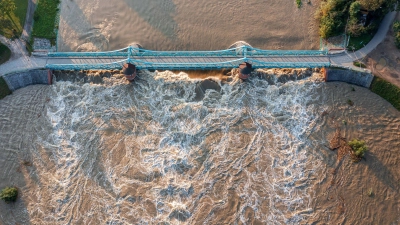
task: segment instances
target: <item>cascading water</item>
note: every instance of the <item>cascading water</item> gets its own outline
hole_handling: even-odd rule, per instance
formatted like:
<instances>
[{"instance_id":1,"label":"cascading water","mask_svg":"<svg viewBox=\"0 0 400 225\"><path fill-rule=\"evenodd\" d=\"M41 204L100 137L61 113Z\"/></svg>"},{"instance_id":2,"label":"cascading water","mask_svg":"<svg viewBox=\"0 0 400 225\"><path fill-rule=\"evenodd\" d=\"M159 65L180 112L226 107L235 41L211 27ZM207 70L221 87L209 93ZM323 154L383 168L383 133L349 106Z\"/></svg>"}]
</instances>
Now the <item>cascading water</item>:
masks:
<instances>
[{"instance_id":1,"label":"cascading water","mask_svg":"<svg viewBox=\"0 0 400 225\"><path fill-rule=\"evenodd\" d=\"M291 224L306 223L313 213L310 204L312 200L311 182L318 166L312 153L318 144L308 139L308 135L315 128L322 109L312 103L319 99L316 90L319 84L307 80L269 85L266 80L255 78L243 83L236 80L221 85L221 91L207 90L202 101L196 101L196 85L200 80L189 79L184 73L177 75L169 72L143 74L140 80L132 85L125 83L123 79L104 78L104 83L99 85L64 82L57 82L53 85L54 95L47 107L47 117L53 128L52 134L38 139L38 147L33 161L37 170L40 185L30 190L37 198L28 205L32 223L43 224L238 224ZM45 148L51 155L42 155Z\"/></svg>"}]
</instances>

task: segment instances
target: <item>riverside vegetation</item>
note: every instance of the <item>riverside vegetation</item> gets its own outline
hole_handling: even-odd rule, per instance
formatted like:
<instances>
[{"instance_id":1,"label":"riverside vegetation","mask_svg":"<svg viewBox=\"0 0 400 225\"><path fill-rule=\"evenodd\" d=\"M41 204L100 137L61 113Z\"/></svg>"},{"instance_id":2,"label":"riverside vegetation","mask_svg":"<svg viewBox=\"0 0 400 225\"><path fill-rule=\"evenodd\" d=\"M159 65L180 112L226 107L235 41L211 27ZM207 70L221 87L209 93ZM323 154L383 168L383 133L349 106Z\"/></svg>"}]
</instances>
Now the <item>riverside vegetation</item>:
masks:
<instances>
[{"instance_id":1,"label":"riverside vegetation","mask_svg":"<svg viewBox=\"0 0 400 225\"><path fill-rule=\"evenodd\" d=\"M364 157L366 150L367 152L367 147L365 141L360 140L356 139L354 139L348 143L352 150L352 159L354 162L358 162Z\"/></svg>"},{"instance_id":2,"label":"riverside vegetation","mask_svg":"<svg viewBox=\"0 0 400 225\"><path fill-rule=\"evenodd\" d=\"M316 13L316 18L319 22L319 35L323 38L327 38L346 33L351 36L349 47L351 49L356 50L362 47L368 43L376 32L380 23L380 22L387 13L394 10L398 0L323 0L319 8Z\"/></svg>"},{"instance_id":3,"label":"riverside vegetation","mask_svg":"<svg viewBox=\"0 0 400 225\"><path fill-rule=\"evenodd\" d=\"M395 33L394 36L395 34L395 43L396 47L400 49L400 21L396 21L395 23L394 21L393 28L393 29Z\"/></svg>"},{"instance_id":4,"label":"riverside vegetation","mask_svg":"<svg viewBox=\"0 0 400 225\"><path fill-rule=\"evenodd\" d=\"M381 78L375 76L370 88L372 92L376 93L377 94L386 100L390 103L398 110L400 110L400 88Z\"/></svg>"},{"instance_id":5,"label":"riverside vegetation","mask_svg":"<svg viewBox=\"0 0 400 225\"><path fill-rule=\"evenodd\" d=\"M56 29L58 29L58 24L55 23L59 9L58 8L59 3L60 5L60 0L40 0L34 15L34 21L35 21L32 33L32 36L37 37L50 39L53 42L55 42L56 36Z\"/></svg>"},{"instance_id":6,"label":"riverside vegetation","mask_svg":"<svg viewBox=\"0 0 400 225\"><path fill-rule=\"evenodd\" d=\"M2 190L0 193L0 199L4 200L6 203L15 202L18 196L18 189L14 187L7 187L3 189Z\"/></svg>"},{"instance_id":7,"label":"riverside vegetation","mask_svg":"<svg viewBox=\"0 0 400 225\"><path fill-rule=\"evenodd\" d=\"M25 20L28 4L28 0L0 0L0 34L8 38L17 38L21 35Z\"/></svg>"}]
</instances>

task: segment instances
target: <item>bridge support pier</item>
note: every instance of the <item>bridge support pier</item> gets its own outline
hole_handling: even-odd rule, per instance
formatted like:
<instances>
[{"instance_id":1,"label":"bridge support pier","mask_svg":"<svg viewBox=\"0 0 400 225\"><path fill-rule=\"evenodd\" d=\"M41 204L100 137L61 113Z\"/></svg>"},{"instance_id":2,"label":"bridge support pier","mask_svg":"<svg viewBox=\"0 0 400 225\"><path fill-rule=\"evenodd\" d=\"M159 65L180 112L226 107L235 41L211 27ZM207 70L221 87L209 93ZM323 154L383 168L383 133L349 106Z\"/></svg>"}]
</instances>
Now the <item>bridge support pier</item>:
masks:
<instances>
[{"instance_id":1,"label":"bridge support pier","mask_svg":"<svg viewBox=\"0 0 400 225\"><path fill-rule=\"evenodd\" d=\"M250 63L244 62L239 65L239 78L243 80L245 80L249 78L252 71L252 65Z\"/></svg>"}]
</instances>

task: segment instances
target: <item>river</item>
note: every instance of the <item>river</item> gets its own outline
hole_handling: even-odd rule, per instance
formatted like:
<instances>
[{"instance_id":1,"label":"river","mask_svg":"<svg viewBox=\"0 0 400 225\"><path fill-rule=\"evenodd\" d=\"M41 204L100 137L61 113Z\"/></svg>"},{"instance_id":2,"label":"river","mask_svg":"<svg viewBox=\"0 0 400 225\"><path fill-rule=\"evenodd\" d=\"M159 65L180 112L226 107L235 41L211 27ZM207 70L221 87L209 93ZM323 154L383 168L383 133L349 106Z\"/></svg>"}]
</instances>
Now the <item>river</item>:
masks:
<instances>
[{"instance_id":1,"label":"river","mask_svg":"<svg viewBox=\"0 0 400 225\"><path fill-rule=\"evenodd\" d=\"M95 0L91 1L77 0L61 1L61 12L58 39L58 51L98 51L113 50L123 48L133 43L140 43L145 49L158 50L212 50L225 49L237 41L246 41L254 47L265 49L319 49L318 26L314 18L314 14L319 4L319 0L313 1L298 8L294 0L239 0L223 1L207 0L199 1L177 0L153 0L149 1L137 0Z\"/></svg>"}]
</instances>

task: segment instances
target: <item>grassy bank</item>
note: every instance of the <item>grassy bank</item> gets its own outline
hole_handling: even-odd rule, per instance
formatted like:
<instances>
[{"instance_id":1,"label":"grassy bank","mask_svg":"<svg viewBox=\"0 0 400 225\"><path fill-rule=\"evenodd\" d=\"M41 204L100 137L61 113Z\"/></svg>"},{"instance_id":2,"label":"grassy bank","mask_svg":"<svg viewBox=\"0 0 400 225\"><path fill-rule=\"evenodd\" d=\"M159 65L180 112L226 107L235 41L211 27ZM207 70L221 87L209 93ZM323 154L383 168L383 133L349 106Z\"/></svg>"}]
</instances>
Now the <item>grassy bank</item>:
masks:
<instances>
[{"instance_id":1,"label":"grassy bank","mask_svg":"<svg viewBox=\"0 0 400 225\"><path fill-rule=\"evenodd\" d=\"M34 24L32 34L32 36L37 37L51 39L49 40L54 41L56 38L56 34L55 29L59 27L55 23L55 21L57 16L58 10L58 6L60 2L60 0L39 0L37 8L34 15Z\"/></svg>"},{"instance_id":2,"label":"grassy bank","mask_svg":"<svg viewBox=\"0 0 400 225\"><path fill-rule=\"evenodd\" d=\"M4 19L0 20L0 34L8 38L17 37L21 35L23 28L27 11L28 4L28 0L13 0L15 4L16 8L16 10L4 18Z\"/></svg>"},{"instance_id":3,"label":"grassy bank","mask_svg":"<svg viewBox=\"0 0 400 225\"><path fill-rule=\"evenodd\" d=\"M349 43L347 49L351 50L352 51L356 51L362 48L370 42L374 36L376 32L375 30L373 33L370 33L356 37L351 36L349 40Z\"/></svg>"},{"instance_id":4,"label":"grassy bank","mask_svg":"<svg viewBox=\"0 0 400 225\"><path fill-rule=\"evenodd\" d=\"M0 99L1 99L10 94L11 94L11 92L8 87L8 86L5 81L1 76L0 78Z\"/></svg>"},{"instance_id":5,"label":"grassy bank","mask_svg":"<svg viewBox=\"0 0 400 225\"><path fill-rule=\"evenodd\" d=\"M377 94L386 100L393 105L396 109L400 110L400 89L396 86L385 80L378 77L375 77L370 87L371 91Z\"/></svg>"},{"instance_id":6,"label":"grassy bank","mask_svg":"<svg viewBox=\"0 0 400 225\"><path fill-rule=\"evenodd\" d=\"M1 64L7 61L10 57L11 56L11 52L9 48L1 43L0 44L0 64Z\"/></svg>"}]
</instances>

